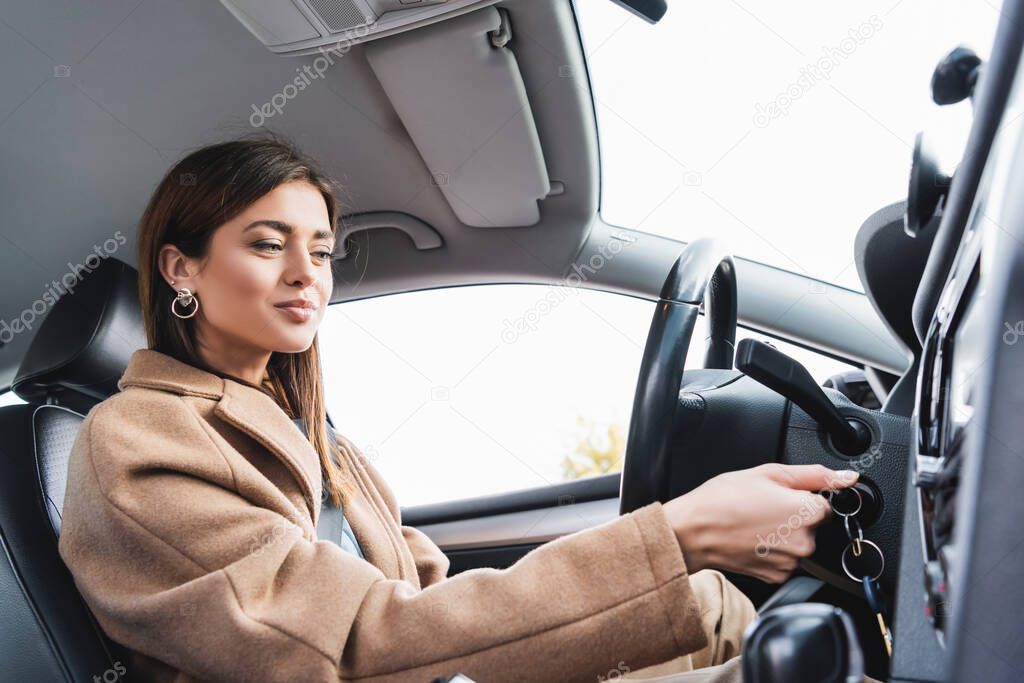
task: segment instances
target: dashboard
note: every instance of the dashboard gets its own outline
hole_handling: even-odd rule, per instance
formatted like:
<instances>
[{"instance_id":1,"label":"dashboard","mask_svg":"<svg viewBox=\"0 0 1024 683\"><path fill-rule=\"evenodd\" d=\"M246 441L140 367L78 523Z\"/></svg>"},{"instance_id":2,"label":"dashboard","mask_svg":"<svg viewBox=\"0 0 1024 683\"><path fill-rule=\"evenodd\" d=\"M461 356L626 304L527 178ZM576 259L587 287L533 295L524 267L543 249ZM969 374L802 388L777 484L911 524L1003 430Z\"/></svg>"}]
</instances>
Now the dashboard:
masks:
<instances>
[{"instance_id":1,"label":"dashboard","mask_svg":"<svg viewBox=\"0 0 1024 683\"><path fill-rule=\"evenodd\" d=\"M1024 561L1024 516L1024 471L1024 373L1024 336L1024 270L1021 253L1024 245L1024 134L1024 66L1021 62L1024 19L1021 3L1007 3L991 61L974 97L975 121L965 156L953 178L934 248L928 261L949 265L925 274L914 309L931 289L934 304L923 343L914 403L910 492L903 544L908 556L901 565L899 615L891 680L1024 680L1024 592L1016 587Z\"/></svg>"}]
</instances>

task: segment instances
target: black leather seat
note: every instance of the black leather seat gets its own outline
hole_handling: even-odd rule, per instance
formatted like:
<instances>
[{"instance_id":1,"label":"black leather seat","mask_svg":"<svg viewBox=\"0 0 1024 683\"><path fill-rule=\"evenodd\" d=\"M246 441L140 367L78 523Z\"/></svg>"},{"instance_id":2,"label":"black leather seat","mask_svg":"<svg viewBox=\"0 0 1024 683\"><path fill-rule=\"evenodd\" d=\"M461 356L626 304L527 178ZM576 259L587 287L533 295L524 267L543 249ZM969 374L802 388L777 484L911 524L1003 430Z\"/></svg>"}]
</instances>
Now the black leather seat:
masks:
<instances>
[{"instance_id":1,"label":"black leather seat","mask_svg":"<svg viewBox=\"0 0 1024 683\"><path fill-rule=\"evenodd\" d=\"M4 660L0 668L0 681L128 681L122 648L105 637L80 595L57 550L69 454L84 416L92 406L117 391L116 384L134 351L147 345L137 293L137 274L132 267L109 257L58 300L33 339L11 387L28 404L0 407L0 567L0 650Z\"/></svg>"}]
</instances>

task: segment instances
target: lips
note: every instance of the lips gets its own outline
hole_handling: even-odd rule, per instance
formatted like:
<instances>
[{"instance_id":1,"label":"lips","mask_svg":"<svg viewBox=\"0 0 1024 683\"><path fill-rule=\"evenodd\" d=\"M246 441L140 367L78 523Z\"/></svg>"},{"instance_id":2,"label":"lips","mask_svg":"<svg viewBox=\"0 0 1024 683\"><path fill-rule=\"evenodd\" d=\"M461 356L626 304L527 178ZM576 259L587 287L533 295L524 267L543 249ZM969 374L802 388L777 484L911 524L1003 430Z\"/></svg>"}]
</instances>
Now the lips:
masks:
<instances>
[{"instance_id":1,"label":"lips","mask_svg":"<svg viewBox=\"0 0 1024 683\"><path fill-rule=\"evenodd\" d=\"M317 309L316 305L311 300L303 299L295 299L275 304L275 307L302 308Z\"/></svg>"},{"instance_id":2,"label":"lips","mask_svg":"<svg viewBox=\"0 0 1024 683\"><path fill-rule=\"evenodd\" d=\"M305 299L297 299L275 304L275 307L297 322L304 322L312 319L317 308L313 302Z\"/></svg>"}]
</instances>

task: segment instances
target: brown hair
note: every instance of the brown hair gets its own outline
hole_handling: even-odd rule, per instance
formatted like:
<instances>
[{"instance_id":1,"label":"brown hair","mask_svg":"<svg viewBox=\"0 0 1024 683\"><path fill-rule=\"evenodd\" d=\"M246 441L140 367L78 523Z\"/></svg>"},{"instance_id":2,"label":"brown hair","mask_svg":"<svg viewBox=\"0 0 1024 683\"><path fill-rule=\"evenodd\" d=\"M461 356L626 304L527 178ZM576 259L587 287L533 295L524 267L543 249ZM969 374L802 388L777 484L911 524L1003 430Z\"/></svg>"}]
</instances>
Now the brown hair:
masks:
<instances>
[{"instance_id":1,"label":"brown hair","mask_svg":"<svg viewBox=\"0 0 1024 683\"><path fill-rule=\"evenodd\" d=\"M199 148L173 166L158 185L141 218L138 229L139 294L149 347L193 366L209 370L198 353L192 319L181 319L171 313L170 304L177 292L159 275L158 256L162 245L172 244L189 258L206 258L214 231L281 184L292 181L306 181L320 191L326 203L332 232L336 232L339 208L334 181L319 170L312 161L278 136L263 132L259 138L234 140ZM324 478L324 492L336 507L348 499L351 478L339 453L328 437L318 339L317 335L308 350L300 353L271 353L264 383L289 417L304 419L311 445L318 454Z\"/></svg>"}]
</instances>

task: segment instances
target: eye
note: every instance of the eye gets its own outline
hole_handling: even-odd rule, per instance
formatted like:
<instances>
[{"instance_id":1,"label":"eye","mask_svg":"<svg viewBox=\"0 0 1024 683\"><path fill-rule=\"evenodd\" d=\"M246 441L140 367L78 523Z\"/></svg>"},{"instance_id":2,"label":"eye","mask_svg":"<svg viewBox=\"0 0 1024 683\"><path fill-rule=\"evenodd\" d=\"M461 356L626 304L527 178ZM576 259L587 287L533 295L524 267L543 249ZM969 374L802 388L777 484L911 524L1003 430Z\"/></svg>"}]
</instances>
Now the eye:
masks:
<instances>
[{"instance_id":1,"label":"eye","mask_svg":"<svg viewBox=\"0 0 1024 683\"><path fill-rule=\"evenodd\" d=\"M274 242L261 242L253 245L255 248L266 251L272 249L278 249L278 250L283 248L281 245Z\"/></svg>"},{"instance_id":2,"label":"eye","mask_svg":"<svg viewBox=\"0 0 1024 683\"><path fill-rule=\"evenodd\" d=\"M316 252L316 254L321 257L319 258L326 259L330 259L334 253L330 251L319 251L321 252Z\"/></svg>"}]
</instances>

